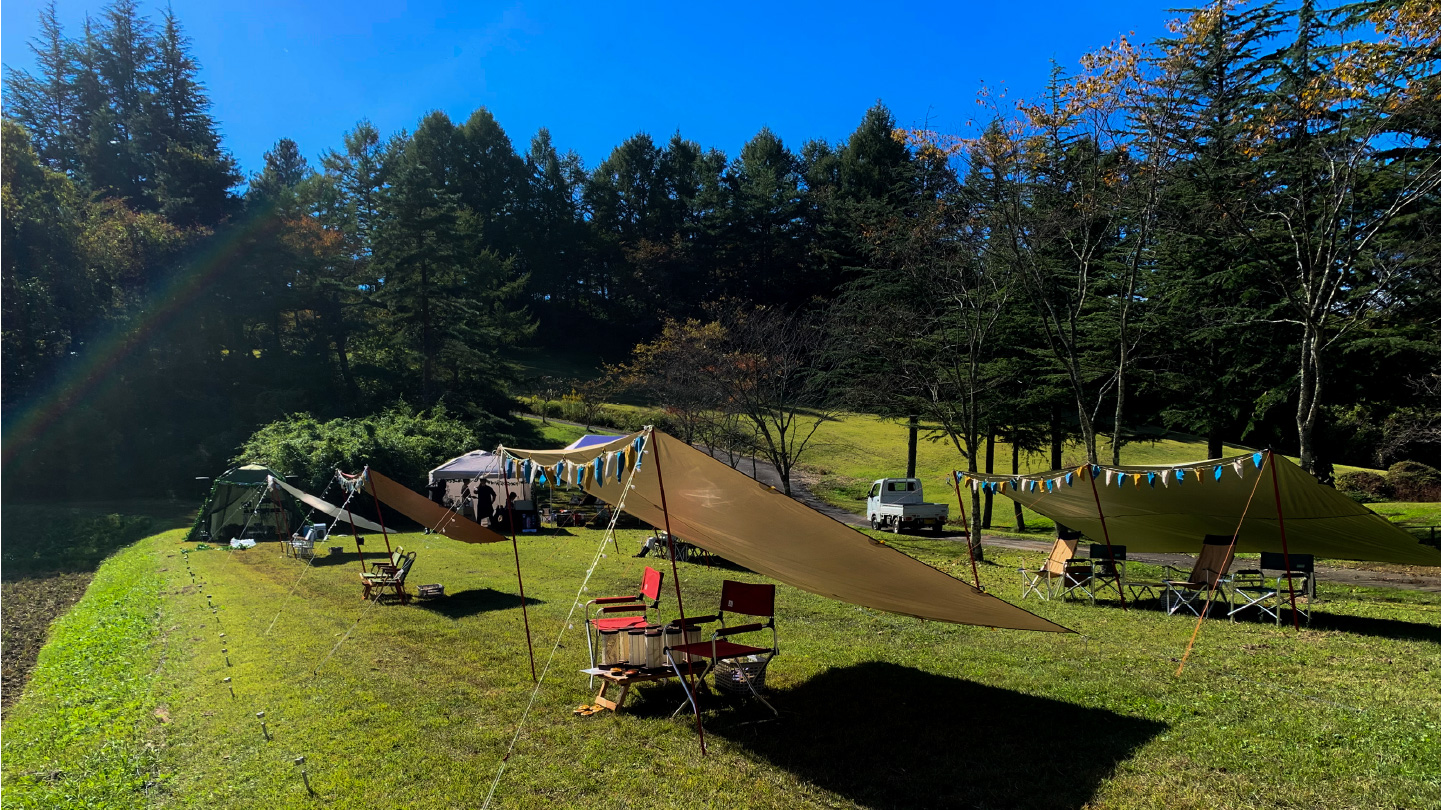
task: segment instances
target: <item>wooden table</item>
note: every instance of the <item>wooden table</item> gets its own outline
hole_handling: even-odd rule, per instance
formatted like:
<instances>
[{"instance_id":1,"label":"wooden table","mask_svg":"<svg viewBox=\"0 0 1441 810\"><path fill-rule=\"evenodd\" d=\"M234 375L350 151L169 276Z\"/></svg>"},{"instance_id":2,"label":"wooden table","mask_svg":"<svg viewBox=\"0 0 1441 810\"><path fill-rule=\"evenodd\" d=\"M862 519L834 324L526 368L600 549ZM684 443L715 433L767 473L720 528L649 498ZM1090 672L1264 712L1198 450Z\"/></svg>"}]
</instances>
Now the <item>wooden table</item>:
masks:
<instances>
[{"instance_id":1,"label":"wooden table","mask_svg":"<svg viewBox=\"0 0 1441 810\"><path fill-rule=\"evenodd\" d=\"M601 679L601 687L594 700L594 704L615 712L620 712L631 686L640 683L663 681L677 676L676 670L668 666L650 668L625 668L620 673L613 672L611 667L603 667L583 669L581 673ZM707 664L703 661L695 661L680 664L681 673L688 675L702 675ZM622 689L614 701L604 696L611 685L618 685Z\"/></svg>"}]
</instances>

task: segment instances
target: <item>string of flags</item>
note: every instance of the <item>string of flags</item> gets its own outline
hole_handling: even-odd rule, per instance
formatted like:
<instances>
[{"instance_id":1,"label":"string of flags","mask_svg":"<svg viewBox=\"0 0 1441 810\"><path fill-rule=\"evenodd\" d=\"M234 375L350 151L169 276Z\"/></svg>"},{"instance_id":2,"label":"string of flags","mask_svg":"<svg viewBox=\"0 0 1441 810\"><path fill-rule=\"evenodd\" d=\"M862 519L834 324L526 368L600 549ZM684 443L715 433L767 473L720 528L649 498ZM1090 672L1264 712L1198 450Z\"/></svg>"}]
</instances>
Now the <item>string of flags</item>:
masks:
<instances>
[{"instance_id":1,"label":"string of flags","mask_svg":"<svg viewBox=\"0 0 1441 810\"><path fill-rule=\"evenodd\" d=\"M534 484L568 485L584 489L587 483L603 485L613 479L616 483L622 483L628 468L640 471L648 433L642 433L627 447L604 453L584 462L560 461L549 467L510 455L502 448L504 455L504 469L506 477Z\"/></svg>"},{"instance_id":2,"label":"string of flags","mask_svg":"<svg viewBox=\"0 0 1441 810\"><path fill-rule=\"evenodd\" d=\"M1205 463L1180 467L1167 467L1149 471L1123 470L1093 465L1083 465L1070 471L1047 473L1042 477L1018 476L994 476L958 471L954 473L957 482L968 489L987 494L1004 494L1008 492L1055 492L1063 486L1070 487L1087 475L1098 485L1123 487L1129 484L1138 488L1142 486L1169 488L1173 483L1180 486L1190 482L1203 482L1208 475L1214 482L1222 482L1226 466L1230 467L1237 477L1244 478L1247 456L1212 463ZM1259 469L1265 464L1265 453L1258 451L1248 457L1255 469Z\"/></svg>"}]
</instances>

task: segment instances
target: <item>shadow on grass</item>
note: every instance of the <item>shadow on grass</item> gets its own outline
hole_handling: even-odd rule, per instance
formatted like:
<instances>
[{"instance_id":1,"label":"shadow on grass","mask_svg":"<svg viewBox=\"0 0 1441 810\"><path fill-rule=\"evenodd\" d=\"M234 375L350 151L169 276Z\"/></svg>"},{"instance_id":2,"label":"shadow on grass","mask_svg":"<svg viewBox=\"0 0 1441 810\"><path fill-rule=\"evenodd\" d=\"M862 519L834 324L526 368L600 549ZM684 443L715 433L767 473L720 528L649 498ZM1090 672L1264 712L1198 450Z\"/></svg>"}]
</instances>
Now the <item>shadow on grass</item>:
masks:
<instances>
[{"instance_id":1,"label":"shadow on grass","mask_svg":"<svg viewBox=\"0 0 1441 810\"><path fill-rule=\"evenodd\" d=\"M878 808L940 807L1077 808L1093 799L1096 789L1131 753L1167 728L1165 724L930 673L890 663L869 662L826 671L793 688L773 691L768 697L783 714L779 721L738 726L733 718L770 716L762 706L747 706L730 717L712 715L706 733L726 738L803 779L864 806ZM1076 744L1059 745L1057 735Z\"/></svg>"},{"instance_id":2,"label":"shadow on grass","mask_svg":"<svg viewBox=\"0 0 1441 810\"><path fill-rule=\"evenodd\" d=\"M1318 610L1312 614L1311 628L1317 630L1330 630L1398 640L1418 640L1441 643L1441 627L1431 622L1412 622L1400 620L1323 613ZM1290 627L1290 612L1282 612L1282 626Z\"/></svg>"},{"instance_id":3,"label":"shadow on grass","mask_svg":"<svg viewBox=\"0 0 1441 810\"><path fill-rule=\"evenodd\" d=\"M499 591L487 588L465 590L439 598L422 600L418 599L412 600L411 605L454 619L458 619L493 611L519 608L521 600L517 594ZM532 606L543 604L543 600L525 597L525 605Z\"/></svg>"}]
</instances>

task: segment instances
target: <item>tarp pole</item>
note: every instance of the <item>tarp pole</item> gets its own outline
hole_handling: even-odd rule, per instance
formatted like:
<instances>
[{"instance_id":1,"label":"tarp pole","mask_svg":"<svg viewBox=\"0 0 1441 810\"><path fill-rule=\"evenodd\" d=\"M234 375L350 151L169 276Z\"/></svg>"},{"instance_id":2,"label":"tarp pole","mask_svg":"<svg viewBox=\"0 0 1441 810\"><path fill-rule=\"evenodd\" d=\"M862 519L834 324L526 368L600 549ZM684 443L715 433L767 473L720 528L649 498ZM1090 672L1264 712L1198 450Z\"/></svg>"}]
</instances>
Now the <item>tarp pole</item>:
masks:
<instances>
[{"instance_id":1,"label":"tarp pole","mask_svg":"<svg viewBox=\"0 0 1441 810\"><path fill-rule=\"evenodd\" d=\"M959 485L960 471L953 470L952 478L961 514L967 549L973 571L974 582L977 590L981 589L977 565L974 552L974 548L971 541L971 530Z\"/></svg>"},{"instance_id":2,"label":"tarp pole","mask_svg":"<svg viewBox=\"0 0 1441 810\"><path fill-rule=\"evenodd\" d=\"M353 511L350 509L349 504L353 498L353 492L345 501L346 514L350 518L347 522L351 525L353 538L356 543L358 560L362 574L365 574L365 566L363 558L363 550L358 533L358 529L353 518ZM337 476L342 475L337 469ZM359 483L363 486L364 480Z\"/></svg>"},{"instance_id":3,"label":"tarp pole","mask_svg":"<svg viewBox=\"0 0 1441 810\"><path fill-rule=\"evenodd\" d=\"M503 480L506 496L507 523L510 531L514 554L521 606L533 681L538 683L538 677L536 673L532 641L528 620L528 615L518 552L518 543L516 534L515 515L509 485L508 476L503 476Z\"/></svg>"},{"instance_id":4,"label":"tarp pole","mask_svg":"<svg viewBox=\"0 0 1441 810\"><path fill-rule=\"evenodd\" d=\"M1279 491L1278 471L1274 459L1274 451L1267 449L1267 460L1271 466L1274 494L1283 555L1283 563L1286 569L1286 577L1288 585L1288 591L1293 620L1293 628L1299 632L1299 617L1297 612L1294 588L1289 561L1289 554Z\"/></svg>"},{"instance_id":5,"label":"tarp pole","mask_svg":"<svg viewBox=\"0 0 1441 810\"><path fill-rule=\"evenodd\" d=\"M389 544L388 537L388 531L384 523L382 506L374 487L375 486L369 486L374 501L377 512L377 521L381 527L384 541L387 547L387 555L393 555L393 551ZM362 474L362 486L370 485L369 472L369 468L366 464Z\"/></svg>"},{"instance_id":6,"label":"tarp pole","mask_svg":"<svg viewBox=\"0 0 1441 810\"><path fill-rule=\"evenodd\" d=\"M686 621L676 560L674 537L671 531L660 460L659 446L655 439L655 432L652 427L647 436L647 444L651 450L657 474L657 479L670 560L672 564L673 580L681 626L683 643L686 627ZM703 726L696 701L691 700L699 736L702 755L707 754ZM686 671L683 675L687 685L691 685L692 664L688 659ZM699 685L692 687L692 694L697 689Z\"/></svg>"},{"instance_id":7,"label":"tarp pole","mask_svg":"<svg viewBox=\"0 0 1441 810\"><path fill-rule=\"evenodd\" d=\"M1127 604L1124 593L1124 589L1119 572L1115 565L1114 554L1112 550L1107 526L1101 505L1095 481L1094 467L1088 463L1087 469L1096 506L1102 529L1108 557L1112 571L1116 571L1115 582L1122 604L1123 610L1128 610Z\"/></svg>"}]
</instances>

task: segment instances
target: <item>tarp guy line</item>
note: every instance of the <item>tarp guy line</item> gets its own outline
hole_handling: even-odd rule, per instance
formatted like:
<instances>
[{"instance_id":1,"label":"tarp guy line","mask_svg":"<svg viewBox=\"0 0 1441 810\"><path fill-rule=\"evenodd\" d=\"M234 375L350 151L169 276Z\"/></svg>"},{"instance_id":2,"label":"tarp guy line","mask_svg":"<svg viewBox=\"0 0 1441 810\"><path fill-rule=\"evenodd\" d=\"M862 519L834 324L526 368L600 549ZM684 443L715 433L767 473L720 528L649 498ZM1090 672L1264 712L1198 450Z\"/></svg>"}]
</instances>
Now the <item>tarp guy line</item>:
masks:
<instances>
[{"instance_id":1,"label":"tarp guy line","mask_svg":"<svg viewBox=\"0 0 1441 810\"><path fill-rule=\"evenodd\" d=\"M1214 594L1220 583L1219 573L1211 584L1207 594L1207 598L1176 672L1177 678L1181 675L1198 635L1203 621L1209 610ZM1229 559L1234 562L1235 546L1253 497L1262 476L1258 474L1251 493L1247 500L1246 505L1239 520L1227 553ZM1268 450L1267 461L1272 460Z\"/></svg>"},{"instance_id":2,"label":"tarp guy line","mask_svg":"<svg viewBox=\"0 0 1441 810\"><path fill-rule=\"evenodd\" d=\"M536 681L526 708L517 724L515 733L499 766L482 808L488 808L520 736L562 640L566 629L570 627L576 608L581 606L580 598L586 591L590 580L602 557L606 541L613 538L617 521L624 508L626 496L634 489L634 479L638 466L632 468L618 503L614 505L610 522L597 548L590 565L576 594L569 611L557 634L556 640ZM508 452L502 445L500 452Z\"/></svg>"}]
</instances>

